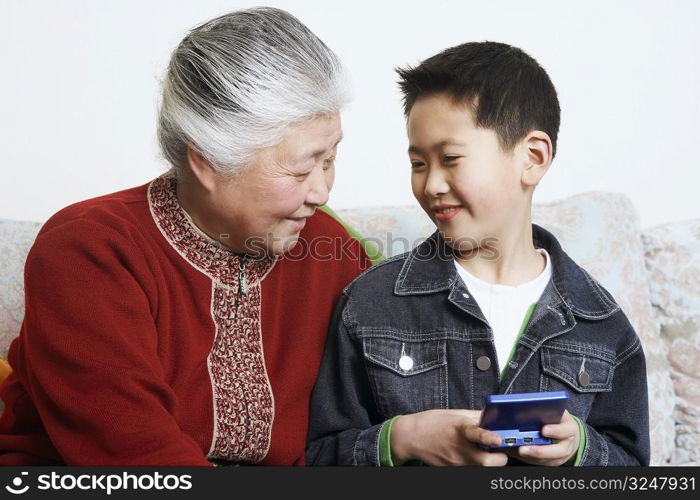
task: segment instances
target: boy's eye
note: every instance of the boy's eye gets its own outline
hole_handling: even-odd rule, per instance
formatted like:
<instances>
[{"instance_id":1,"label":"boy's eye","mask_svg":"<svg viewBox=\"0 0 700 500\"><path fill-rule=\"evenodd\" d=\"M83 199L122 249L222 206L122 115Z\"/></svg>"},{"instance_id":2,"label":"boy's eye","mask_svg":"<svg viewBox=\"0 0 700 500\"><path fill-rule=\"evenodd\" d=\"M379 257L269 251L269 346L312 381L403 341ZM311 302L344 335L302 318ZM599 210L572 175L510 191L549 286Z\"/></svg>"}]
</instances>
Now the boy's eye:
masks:
<instances>
[{"instance_id":1,"label":"boy's eye","mask_svg":"<svg viewBox=\"0 0 700 500\"><path fill-rule=\"evenodd\" d=\"M453 162L459 159L460 157L461 156L448 155L443 157L443 162L448 163Z\"/></svg>"},{"instance_id":2,"label":"boy's eye","mask_svg":"<svg viewBox=\"0 0 700 500\"><path fill-rule=\"evenodd\" d=\"M412 161L411 163L411 167L412 169L416 169L421 167L424 166L424 162L418 161Z\"/></svg>"}]
</instances>

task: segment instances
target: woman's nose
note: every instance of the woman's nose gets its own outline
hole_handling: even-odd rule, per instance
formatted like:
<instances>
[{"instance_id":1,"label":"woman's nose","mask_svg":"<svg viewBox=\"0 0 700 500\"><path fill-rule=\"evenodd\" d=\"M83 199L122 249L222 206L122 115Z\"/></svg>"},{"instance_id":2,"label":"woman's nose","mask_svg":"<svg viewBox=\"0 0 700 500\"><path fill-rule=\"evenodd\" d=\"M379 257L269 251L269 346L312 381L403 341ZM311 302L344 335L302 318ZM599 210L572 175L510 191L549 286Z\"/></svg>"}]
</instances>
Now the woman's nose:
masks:
<instances>
[{"instance_id":1,"label":"woman's nose","mask_svg":"<svg viewBox=\"0 0 700 500\"><path fill-rule=\"evenodd\" d=\"M326 176L326 172L321 168L315 168L310 175L309 183L310 181L309 191L307 192L306 203L311 205L320 206L324 205L328 202L330 187Z\"/></svg>"}]
</instances>

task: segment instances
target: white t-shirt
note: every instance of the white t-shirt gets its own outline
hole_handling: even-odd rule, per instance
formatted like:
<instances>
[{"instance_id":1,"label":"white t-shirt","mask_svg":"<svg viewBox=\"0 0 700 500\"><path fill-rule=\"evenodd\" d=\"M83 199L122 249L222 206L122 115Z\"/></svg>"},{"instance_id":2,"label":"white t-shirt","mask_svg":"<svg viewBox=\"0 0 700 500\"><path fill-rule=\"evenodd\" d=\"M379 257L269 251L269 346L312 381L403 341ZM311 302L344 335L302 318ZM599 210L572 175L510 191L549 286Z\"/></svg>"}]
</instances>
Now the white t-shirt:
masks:
<instances>
[{"instance_id":1,"label":"white t-shirt","mask_svg":"<svg viewBox=\"0 0 700 500\"><path fill-rule=\"evenodd\" d=\"M502 372L508 360L527 312L532 304L537 303L551 277L551 263L548 253L543 249L536 250L546 257L546 266L542 273L537 277L529 282L514 286L491 284L481 280L468 272L454 260L459 275L464 282L468 291L474 298L492 329L499 367Z\"/></svg>"}]
</instances>

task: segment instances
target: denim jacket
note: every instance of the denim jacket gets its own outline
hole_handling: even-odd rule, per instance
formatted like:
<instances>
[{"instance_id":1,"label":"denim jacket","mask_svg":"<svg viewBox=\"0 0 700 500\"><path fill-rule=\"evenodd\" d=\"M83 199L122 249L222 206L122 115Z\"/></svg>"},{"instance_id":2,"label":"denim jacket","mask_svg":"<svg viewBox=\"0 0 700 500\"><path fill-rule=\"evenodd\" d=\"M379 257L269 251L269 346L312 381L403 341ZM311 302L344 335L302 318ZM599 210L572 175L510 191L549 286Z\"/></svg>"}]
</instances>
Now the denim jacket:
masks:
<instances>
[{"instance_id":1,"label":"denim jacket","mask_svg":"<svg viewBox=\"0 0 700 500\"><path fill-rule=\"evenodd\" d=\"M455 269L452 252L437 232L409 253L388 260L366 271L344 290L332 321L323 359L312 397L306 460L309 465L380 465L378 438L383 426L391 417L433 409L482 409L486 395L567 390L569 397L566 409L585 424L585 446L579 465L649 465L648 407L645 359L638 336L610 294L563 251L554 235L533 224L534 247L547 249L552 263L552 275L501 378L490 326ZM411 356L413 366L398 365L403 355Z\"/></svg>"}]
</instances>

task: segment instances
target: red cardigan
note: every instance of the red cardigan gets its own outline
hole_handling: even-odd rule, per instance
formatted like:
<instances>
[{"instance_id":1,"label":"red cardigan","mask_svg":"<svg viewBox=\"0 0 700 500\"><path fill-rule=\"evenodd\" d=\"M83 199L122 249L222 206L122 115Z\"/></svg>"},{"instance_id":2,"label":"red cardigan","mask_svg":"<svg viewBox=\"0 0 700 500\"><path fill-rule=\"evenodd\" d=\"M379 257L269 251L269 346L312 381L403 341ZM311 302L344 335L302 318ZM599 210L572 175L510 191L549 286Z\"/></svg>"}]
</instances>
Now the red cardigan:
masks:
<instances>
[{"instance_id":1,"label":"red cardigan","mask_svg":"<svg viewBox=\"0 0 700 500\"><path fill-rule=\"evenodd\" d=\"M43 227L27 258L25 270L26 314L20 335L10 346L9 361L15 370L0 387L6 407L0 419L0 465L64 463L74 465L207 465L232 462L287 465L303 464L310 392L316 377L332 310L343 288L371 263L361 246L332 217L320 211L310 218L292 255L275 260L240 262L239 256L216 245L191 223L177 203L174 179L165 175L146 185L75 204L57 213ZM241 269L247 286L241 286Z\"/></svg>"}]
</instances>

